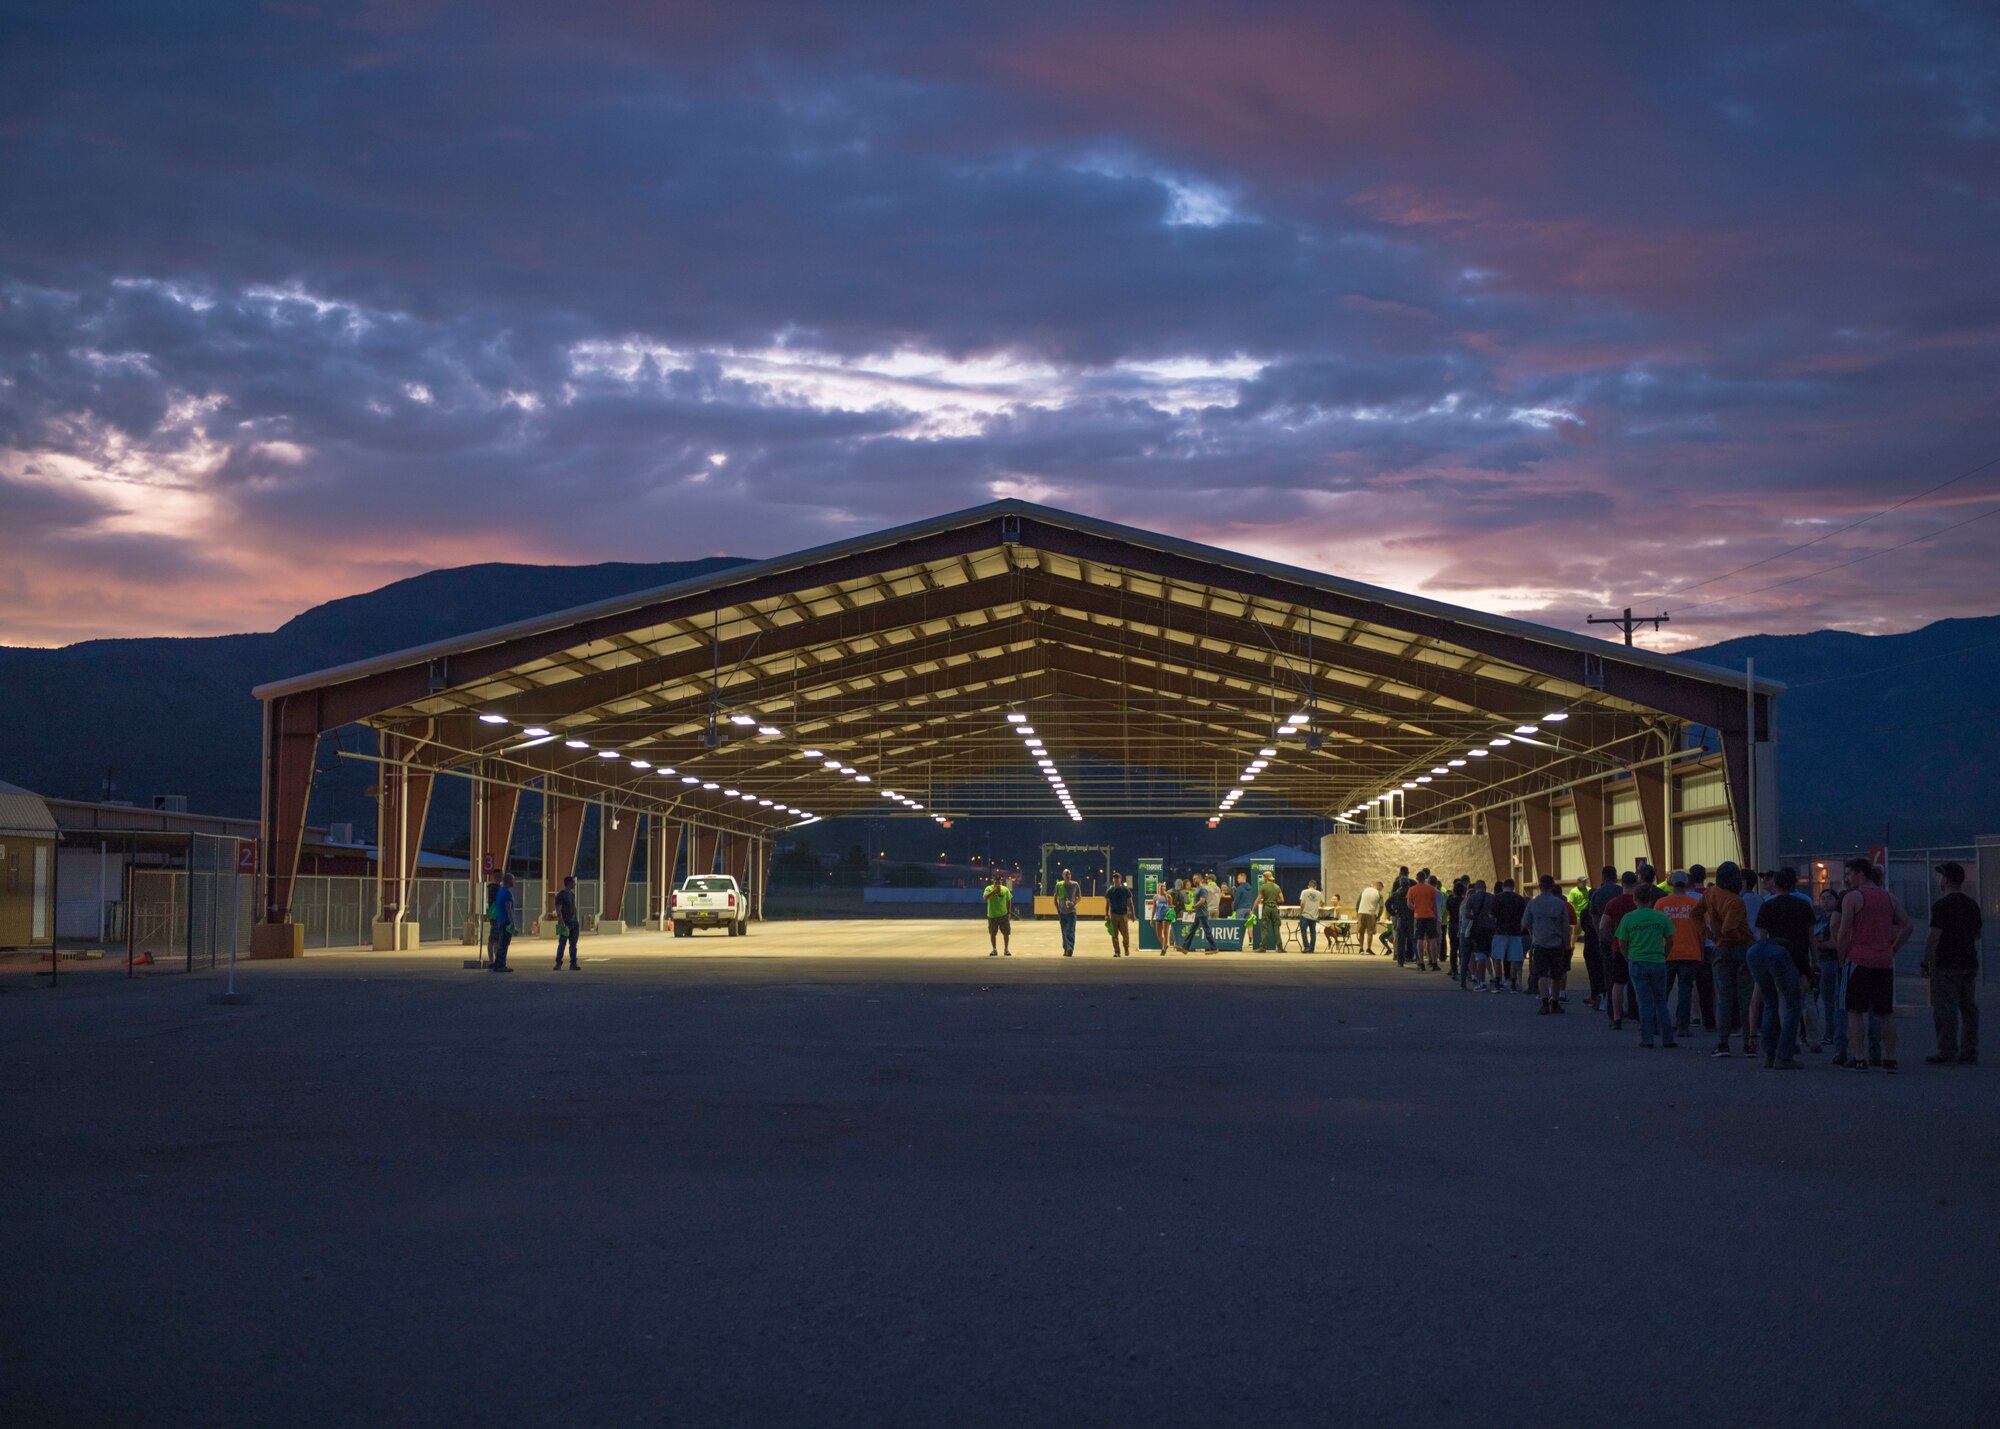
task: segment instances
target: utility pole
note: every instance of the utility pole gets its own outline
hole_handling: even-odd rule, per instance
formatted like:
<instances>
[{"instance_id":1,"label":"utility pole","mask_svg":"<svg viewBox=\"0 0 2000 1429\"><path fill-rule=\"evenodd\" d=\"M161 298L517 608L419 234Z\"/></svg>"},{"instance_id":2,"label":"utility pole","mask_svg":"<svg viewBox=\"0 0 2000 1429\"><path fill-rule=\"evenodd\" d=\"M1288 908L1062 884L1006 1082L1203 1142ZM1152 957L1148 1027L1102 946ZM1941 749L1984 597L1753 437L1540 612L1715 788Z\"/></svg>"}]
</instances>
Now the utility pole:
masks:
<instances>
[{"instance_id":1,"label":"utility pole","mask_svg":"<svg viewBox=\"0 0 2000 1429\"><path fill-rule=\"evenodd\" d=\"M1624 643L1628 648L1633 645L1633 630L1636 625L1650 624L1657 631L1662 624L1670 622L1670 615L1665 613L1655 616L1634 616L1632 607L1625 607L1621 617L1588 617L1586 624L1606 624L1620 627L1623 631Z\"/></svg>"}]
</instances>

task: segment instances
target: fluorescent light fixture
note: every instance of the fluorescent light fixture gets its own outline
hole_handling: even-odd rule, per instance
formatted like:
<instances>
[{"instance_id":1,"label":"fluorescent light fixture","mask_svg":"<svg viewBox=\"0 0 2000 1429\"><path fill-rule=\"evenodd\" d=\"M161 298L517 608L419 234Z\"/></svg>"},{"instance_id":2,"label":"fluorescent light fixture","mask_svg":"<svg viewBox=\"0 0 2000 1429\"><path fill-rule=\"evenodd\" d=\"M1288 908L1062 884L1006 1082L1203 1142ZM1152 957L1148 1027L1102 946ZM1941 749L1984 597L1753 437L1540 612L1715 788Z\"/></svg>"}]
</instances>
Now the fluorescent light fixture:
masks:
<instances>
[{"instance_id":1,"label":"fluorescent light fixture","mask_svg":"<svg viewBox=\"0 0 2000 1429\"><path fill-rule=\"evenodd\" d=\"M652 768L651 762L643 759L634 759L630 761L633 768L643 770Z\"/></svg>"},{"instance_id":2,"label":"fluorescent light fixture","mask_svg":"<svg viewBox=\"0 0 2000 1429\"><path fill-rule=\"evenodd\" d=\"M1268 766L1268 761L1261 759L1250 762L1248 768L1253 771L1260 771Z\"/></svg>"},{"instance_id":3,"label":"fluorescent light fixture","mask_svg":"<svg viewBox=\"0 0 2000 1429\"><path fill-rule=\"evenodd\" d=\"M1539 732L1539 727L1531 724L1516 726L1514 733L1518 735L1533 735Z\"/></svg>"},{"instance_id":4,"label":"fluorescent light fixture","mask_svg":"<svg viewBox=\"0 0 2000 1429\"><path fill-rule=\"evenodd\" d=\"M1278 752L1275 748L1267 747L1259 750L1259 755L1263 758L1267 759L1274 758Z\"/></svg>"},{"instance_id":5,"label":"fluorescent light fixture","mask_svg":"<svg viewBox=\"0 0 2000 1429\"><path fill-rule=\"evenodd\" d=\"M757 731L760 736L769 737L777 737L781 732L778 727L766 725L764 726L759 726Z\"/></svg>"},{"instance_id":6,"label":"fluorescent light fixture","mask_svg":"<svg viewBox=\"0 0 2000 1429\"><path fill-rule=\"evenodd\" d=\"M1306 712L1296 712L1289 716L1287 722L1292 725L1302 725L1308 722L1310 715Z\"/></svg>"},{"instance_id":7,"label":"fluorescent light fixture","mask_svg":"<svg viewBox=\"0 0 2000 1429\"><path fill-rule=\"evenodd\" d=\"M1543 716L1543 722L1548 723L1554 723L1566 720L1570 716L1565 712L1558 712L1549 712Z\"/></svg>"},{"instance_id":8,"label":"fluorescent light fixture","mask_svg":"<svg viewBox=\"0 0 2000 1429\"><path fill-rule=\"evenodd\" d=\"M509 723L507 717L494 713L484 713L479 716L480 721L486 723L494 725L503 725Z\"/></svg>"},{"instance_id":9,"label":"fluorescent light fixture","mask_svg":"<svg viewBox=\"0 0 2000 1429\"><path fill-rule=\"evenodd\" d=\"M700 785L705 790L715 790L720 786L714 782L705 782Z\"/></svg>"},{"instance_id":10,"label":"fluorescent light fixture","mask_svg":"<svg viewBox=\"0 0 2000 1429\"><path fill-rule=\"evenodd\" d=\"M1010 723L1021 724L1026 723L1028 718L1025 714L1011 713L1005 717Z\"/></svg>"},{"instance_id":11,"label":"fluorescent light fixture","mask_svg":"<svg viewBox=\"0 0 2000 1429\"><path fill-rule=\"evenodd\" d=\"M912 803L910 807L914 810L920 811L925 807L920 803ZM942 819L942 816L938 815L933 815L936 818Z\"/></svg>"},{"instance_id":12,"label":"fluorescent light fixture","mask_svg":"<svg viewBox=\"0 0 2000 1429\"><path fill-rule=\"evenodd\" d=\"M1415 781L1405 781L1402 786L1403 789L1408 790L1413 789L1417 787Z\"/></svg>"},{"instance_id":13,"label":"fluorescent light fixture","mask_svg":"<svg viewBox=\"0 0 2000 1429\"><path fill-rule=\"evenodd\" d=\"M758 800L759 805L763 807L770 807L773 805L773 801L767 798Z\"/></svg>"},{"instance_id":14,"label":"fluorescent light fixture","mask_svg":"<svg viewBox=\"0 0 2000 1429\"><path fill-rule=\"evenodd\" d=\"M843 775L852 775L856 773L855 767L851 766L841 765L837 771Z\"/></svg>"},{"instance_id":15,"label":"fluorescent light fixture","mask_svg":"<svg viewBox=\"0 0 2000 1429\"><path fill-rule=\"evenodd\" d=\"M1446 774L1447 770L1445 766L1433 766L1430 772L1433 776Z\"/></svg>"},{"instance_id":16,"label":"fluorescent light fixture","mask_svg":"<svg viewBox=\"0 0 2000 1429\"><path fill-rule=\"evenodd\" d=\"M656 771L661 777L674 775L677 771L673 767L667 766L660 766Z\"/></svg>"},{"instance_id":17,"label":"fluorescent light fixture","mask_svg":"<svg viewBox=\"0 0 2000 1429\"><path fill-rule=\"evenodd\" d=\"M1465 758L1454 758L1448 761L1448 766L1452 768L1457 768L1464 767L1466 763Z\"/></svg>"},{"instance_id":18,"label":"fluorescent light fixture","mask_svg":"<svg viewBox=\"0 0 2000 1429\"><path fill-rule=\"evenodd\" d=\"M730 717L732 723L739 726L751 726L756 724L755 717L745 714L735 714Z\"/></svg>"},{"instance_id":19,"label":"fluorescent light fixture","mask_svg":"<svg viewBox=\"0 0 2000 1429\"><path fill-rule=\"evenodd\" d=\"M823 752L817 749L808 748L802 751L800 757L811 759L817 759L822 757Z\"/></svg>"},{"instance_id":20,"label":"fluorescent light fixture","mask_svg":"<svg viewBox=\"0 0 2000 1429\"><path fill-rule=\"evenodd\" d=\"M1021 725L1016 728L1016 733L1024 737L1035 735L1036 731L1032 726L1025 725Z\"/></svg>"},{"instance_id":21,"label":"fluorescent light fixture","mask_svg":"<svg viewBox=\"0 0 2000 1429\"><path fill-rule=\"evenodd\" d=\"M1415 782L1422 784L1432 782L1433 775L1418 775Z\"/></svg>"},{"instance_id":22,"label":"fluorescent light fixture","mask_svg":"<svg viewBox=\"0 0 2000 1429\"><path fill-rule=\"evenodd\" d=\"M1512 743L1511 739L1504 737L1499 737L1489 742L1489 748L1499 748L1508 746Z\"/></svg>"},{"instance_id":23,"label":"fluorescent light fixture","mask_svg":"<svg viewBox=\"0 0 2000 1429\"><path fill-rule=\"evenodd\" d=\"M540 738L549 736L551 732L547 729L542 727L526 727L523 732L526 736Z\"/></svg>"},{"instance_id":24,"label":"fluorescent light fixture","mask_svg":"<svg viewBox=\"0 0 2000 1429\"><path fill-rule=\"evenodd\" d=\"M756 802L756 798L755 794L745 793L739 796L740 799L747 802Z\"/></svg>"},{"instance_id":25,"label":"fluorescent light fixture","mask_svg":"<svg viewBox=\"0 0 2000 1429\"><path fill-rule=\"evenodd\" d=\"M740 791L732 788L727 788L722 791L726 797L736 797ZM704 787L713 787L704 785Z\"/></svg>"},{"instance_id":26,"label":"fluorescent light fixture","mask_svg":"<svg viewBox=\"0 0 2000 1429\"><path fill-rule=\"evenodd\" d=\"M580 739L569 739L565 741L566 747L573 749L586 749L590 747L587 742Z\"/></svg>"},{"instance_id":27,"label":"fluorescent light fixture","mask_svg":"<svg viewBox=\"0 0 2000 1429\"><path fill-rule=\"evenodd\" d=\"M1251 773L1245 773L1239 776L1240 783L1248 783L1253 781L1255 776Z\"/></svg>"},{"instance_id":28,"label":"fluorescent light fixture","mask_svg":"<svg viewBox=\"0 0 2000 1429\"><path fill-rule=\"evenodd\" d=\"M617 759L621 757L617 751L609 750L598 751L598 757L606 759Z\"/></svg>"},{"instance_id":29,"label":"fluorescent light fixture","mask_svg":"<svg viewBox=\"0 0 2000 1429\"><path fill-rule=\"evenodd\" d=\"M1476 758L1487 757L1489 751L1484 748L1473 748L1468 751L1469 756Z\"/></svg>"},{"instance_id":30,"label":"fluorescent light fixture","mask_svg":"<svg viewBox=\"0 0 2000 1429\"><path fill-rule=\"evenodd\" d=\"M839 770L842 762L838 759L829 757L823 761L823 767L835 770Z\"/></svg>"},{"instance_id":31,"label":"fluorescent light fixture","mask_svg":"<svg viewBox=\"0 0 2000 1429\"><path fill-rule=\"evenodd\" d=\"M864 774L858 774L854 776L856 782L866 784L872 782L871 776Z\"/></svg>"},{"instance_id":32,"label":"fluorescent light fixture","mask_svg":"<svg viewBox=\"0 0 2000 1429\"><path fill-rule=\"evenodd\" d=\"M1045 747L1043 741L1038 738L1031 738L1025 741L1025 747L1039 751Z\"/></svg>"},{"instance_id":33,"label":"fluorescent light fixture","mask_svg":"<svg viewBox=\"0 0 2000 1429\"><path fill-rule=\"evenodd\" d=\"M696 776L682 776L681 782L685 784L692 785L700 782Z\"/></svg>"}]
</instances>

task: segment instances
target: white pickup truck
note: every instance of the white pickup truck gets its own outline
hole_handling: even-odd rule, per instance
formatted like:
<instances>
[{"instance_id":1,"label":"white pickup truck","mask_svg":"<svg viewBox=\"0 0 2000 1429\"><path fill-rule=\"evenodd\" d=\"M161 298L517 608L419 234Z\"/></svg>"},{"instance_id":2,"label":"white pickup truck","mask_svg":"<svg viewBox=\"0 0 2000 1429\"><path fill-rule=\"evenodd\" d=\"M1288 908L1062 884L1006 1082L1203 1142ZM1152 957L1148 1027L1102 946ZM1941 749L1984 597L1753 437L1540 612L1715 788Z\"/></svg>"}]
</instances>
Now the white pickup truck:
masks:
<instances>
[{"instance_id":1,"label":"white pickup truck","mask_svg":"<svg viewBox=\"0 0 2000 1429\"><path fill-rule=\"evenodd\" d=\"M732 875L691 875L672 895L671 917L675 937L690 937L697 927L725 927L732 938L747 934L747 901Z\"/></svg>"}]
</instances>

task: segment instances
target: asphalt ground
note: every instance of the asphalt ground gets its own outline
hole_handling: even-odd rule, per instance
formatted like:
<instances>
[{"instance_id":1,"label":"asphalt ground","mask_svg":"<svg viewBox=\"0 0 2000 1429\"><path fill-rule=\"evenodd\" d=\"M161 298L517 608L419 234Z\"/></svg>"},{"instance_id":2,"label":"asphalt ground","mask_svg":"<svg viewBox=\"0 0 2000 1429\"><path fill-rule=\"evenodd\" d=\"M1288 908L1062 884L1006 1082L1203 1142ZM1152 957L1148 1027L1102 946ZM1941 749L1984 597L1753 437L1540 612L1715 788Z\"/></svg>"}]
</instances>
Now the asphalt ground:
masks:
<instances>
[{"instance_id":1,"label":"asphalt ground","mask_svg":"<svg viewBox=\"0 0 2000 1429\"><path fill-rule=\"evenodd\" d=\"M878 957L827 951L855 932L767 927L748 940L586 946L582 972L550 972L546 944L518 944L511 976L461 970L457 953L325 956L241 969L251 1006L210 1006L219 977L80 977L53 991L11 978L0 996L0 1424L1525 1425L1987 1426L2000 1421L1995 1268L2000 1229L2000 1072L1926 1068L1928 1014L1909 1010L1902 1074L1777 1073L1696 1050L1646 1052L1587 1012L1537 1018L1531 999L1476 994L1368 957L1110 957L1100 937L1067 961L1033 928L1014 959L987 959L980 925L896 925Z\"/></svg>"}]
</instances>

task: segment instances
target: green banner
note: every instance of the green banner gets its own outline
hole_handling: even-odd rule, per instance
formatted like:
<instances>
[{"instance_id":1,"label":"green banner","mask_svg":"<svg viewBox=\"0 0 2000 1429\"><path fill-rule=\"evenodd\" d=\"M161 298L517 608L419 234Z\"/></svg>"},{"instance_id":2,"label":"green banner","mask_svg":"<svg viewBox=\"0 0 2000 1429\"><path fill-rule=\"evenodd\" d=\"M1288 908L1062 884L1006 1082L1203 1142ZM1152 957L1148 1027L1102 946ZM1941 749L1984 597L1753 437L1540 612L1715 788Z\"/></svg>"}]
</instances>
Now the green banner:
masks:
<instances>
[{"instance_id":1,"label":"green banner","mask_svg":"<svg viewBox=\"0 0 2000 1429\"><path fill-rule=\"evenodd\" d=\"M1164 860L1160 858L1142 858L1137 861L1137 881L1140 897L1149 905L1164 877Z\"/></svg>"}]
</instances>

